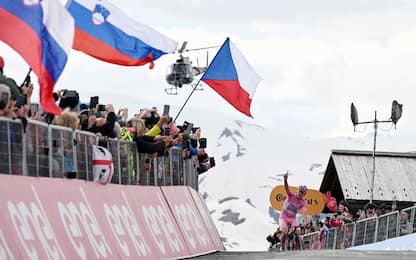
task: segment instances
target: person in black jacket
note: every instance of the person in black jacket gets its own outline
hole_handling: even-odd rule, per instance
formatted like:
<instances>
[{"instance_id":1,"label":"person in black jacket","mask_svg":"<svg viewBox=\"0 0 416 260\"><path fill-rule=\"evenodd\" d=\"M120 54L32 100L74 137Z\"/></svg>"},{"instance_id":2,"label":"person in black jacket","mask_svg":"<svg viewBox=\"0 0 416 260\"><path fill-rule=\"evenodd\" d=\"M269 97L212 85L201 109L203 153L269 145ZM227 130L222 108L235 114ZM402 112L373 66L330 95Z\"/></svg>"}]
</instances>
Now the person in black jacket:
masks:
<instances>
[{"instance_id":1,"label":"person in black jacket","mask_svg":"<svg viewBox=\"0 0 416 260\"><path fill-rule=\"evenodd\" d=\"M158 138L151 136L145 135L148 130L145 126L144 120L137 118L132 118L127 121L128 127L134 128L133 139L136 143L138 152L141 153L153 154L156 153L159 155L163 155L166 147L169 145L169 140L166 139L154 140Z\"/></svg>"},{"instance_id":2,"label":"person in black jacket","mask_svg":"<svg viewBox=\"0 0 416 260\"><path fill-rule=\"evenodd\" d=\"M88 119L88 124L84 125L82 125L82 130L84 130L98 134L96 133L98 133L104 136L112 138L116 138L116 132L114 131L114 127L116 120L117 122L117 117L115 113L114 114L114 109L113 105L109 104L105 106L107 115L106 118L99 117L94 113L89 114Z\"/></svg>"}]
</instances>

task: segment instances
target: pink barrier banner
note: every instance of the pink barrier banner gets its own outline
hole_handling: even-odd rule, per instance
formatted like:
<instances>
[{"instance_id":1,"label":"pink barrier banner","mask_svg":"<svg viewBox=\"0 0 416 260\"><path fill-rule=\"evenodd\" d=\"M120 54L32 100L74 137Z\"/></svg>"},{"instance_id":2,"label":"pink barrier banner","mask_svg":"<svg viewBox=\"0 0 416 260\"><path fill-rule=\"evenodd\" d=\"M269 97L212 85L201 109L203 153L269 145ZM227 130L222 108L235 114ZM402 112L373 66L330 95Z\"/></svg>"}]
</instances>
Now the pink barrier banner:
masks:
<instances>
[{"instance_id":1,"label":"pink barrier banner","mask_svg":"<svg viewBox=\"0 0 416 260\"><path fill-rule=\"evenodd\" d=\"M152 187L139 187L141 192L137 193L137 186L129 186L128 188L131 204L135 210L134 211L141 224L142 222L147 230L149 243L154 247L158 257L164 259L173 257L178 258L182 258L190 255L188 248L172 213L160 188ZM185 187L178 187L178 189L185 189Z\"/></svg>"},{"instance_id":2,"label":"pink barrier banner","mask_svg":"<svg viewBox=\"0 0 416 260\"><path fill-rule=\"evenodd\" d=\"M222 242L219 234L211 217L208 209L203 198L202 197L199 193L190 187L187 187L191 195L194 200L196 207L197 207L201 217L204 222L207 229L217 251L225 251L225 248Z\"/></svg>"},{"instance_id":3,"label":"pink barrier banner","mask_svg":"<svg viewBox=\"0 0 416 260\"><path fill-rule=\"evenodd\" d=\"M167 259L187 257L220 250L216 241L219 237L213 237L214 231L206 225L209 214L196 203L187 187L180 186L167 188L165 192L158 187L126 186L109 184L105 185L77 180L40 178L4 175L0 174L0 259Z\"/></svg>"},{"instance_id":4,"label":"pink barrier banner","mask_svg":"<svg viewBox=\"0 0 416 260\"><path fill-rule=\"evenodd\" d=\"M217 250L211 238L208 230L203 219L202 219L193 199L191 194L187 188L180 189L170 186L161 187L163 193L168 200L169 206L177 222L192 255L197 255L201 252L208 253L217 251Z\"/></svg>"}]
</instances>

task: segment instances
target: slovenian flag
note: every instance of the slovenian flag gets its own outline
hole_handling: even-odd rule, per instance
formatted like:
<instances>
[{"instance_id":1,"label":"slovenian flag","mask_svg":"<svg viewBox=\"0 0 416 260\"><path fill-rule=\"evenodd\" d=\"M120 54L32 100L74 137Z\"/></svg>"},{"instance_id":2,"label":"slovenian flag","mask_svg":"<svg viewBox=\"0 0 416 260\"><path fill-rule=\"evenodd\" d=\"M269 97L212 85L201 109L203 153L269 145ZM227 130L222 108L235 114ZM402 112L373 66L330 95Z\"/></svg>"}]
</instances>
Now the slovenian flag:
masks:
<instances>
[{"instance_id":1,"label":"slovenian flag","mask_svg":"<svg viewBox=\"0 0 416 260\"><path fill-rule=\"evenodd\" d=\"M251 67L243 55L231 41L227 38L212 61L202 77L201 80L207 84L239 111L252 118L250 111L251 102L255 93L257 86L262 79Z\"/></svg>"},{"instance_id":2,"label":"slovenian flag","mask_svg":"<svg viewBox=\"0 0 416 260\"><path fill-rule=\"evenodd\" d=\"M40 102L45 112L56 114L60 114L60 110L53 98L53 89L66 64L69 52L72 48L74 32L74 20L61 3L57 0L0 0L0 40L7 44L22 56L36 74L39 80L40 92Z\"/></svg>"},{"instance_id":3,"label":"slovenian flag","mask_svg":"<svg viewBox=\"0 0 416 260\"><path fill-rule=\"evenodd\" d=\"M107 1L81 0L73 0L68 2L67 8L74 18L76 26L74 44L73 48L101 60L111 63L127 66L136 66L150 63L150 67L153 67L153 61L165 54L175 51L177 46L177 42L165 36L148 26L138 23L130 18L118 8Z\"/></svg>"}]
</instances>

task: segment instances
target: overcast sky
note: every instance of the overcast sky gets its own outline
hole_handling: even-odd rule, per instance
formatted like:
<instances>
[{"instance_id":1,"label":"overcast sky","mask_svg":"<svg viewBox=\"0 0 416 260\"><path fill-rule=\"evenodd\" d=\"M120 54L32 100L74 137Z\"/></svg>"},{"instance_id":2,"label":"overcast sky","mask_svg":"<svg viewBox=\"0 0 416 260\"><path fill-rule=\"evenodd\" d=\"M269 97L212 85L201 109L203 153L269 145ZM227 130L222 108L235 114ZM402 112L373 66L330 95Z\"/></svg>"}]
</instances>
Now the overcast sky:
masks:
<instances>
[{"instance_id":1,"label":"overcast sky","mask_svg":"<svg viewBox=\"0 0 416 260\"><path fill-rule=\"evenodd\" d=\"M236 110L206 85L203 91L195 92L185 109L185 114L196 108L207 109L205 113L218 112L233 118L278 129L289 134L314 137L353 135L353 130L349 116L350 103L354 102L358 109L360 120L372 120L376 109L380 120L390 118L391 101L395 99L404 104L403 118L398 122L397 131L390 134L413 133L416 128L416 95L414 90L416 83L416 1L407 0L317 1L292 1L180 0L171 1L118 0L112 2L134 19L152 27L179 42L188 41L188 48L221 45L227 36L234 42L263 80L259 85L253 100L251 109L254 119L248 118ZM168 96L164 90L168 85L164 79L168 65L176 59L176 55L166 55L157 60L152 71L147 66L130 68L104 63L74 50L56 87L79 90L85 102L92 95L99 94L102 102L114 102L116 107L122 103L132 108L168 104L173 106L173 113L178 110L192 89L188 86L183 87L176 96ZM21 82L27 70L24 61L5 44L0 43L0 53L6 60L6 73ZM193 52L188 54L195 64L198 59L201 65L205 59L205 52ZM217 49L209 51L209 58L214 57ZM390 129L388 124L381 129ZM367 127L367 132L371 132L371 127Z\"/></svg>"}]
</instances>

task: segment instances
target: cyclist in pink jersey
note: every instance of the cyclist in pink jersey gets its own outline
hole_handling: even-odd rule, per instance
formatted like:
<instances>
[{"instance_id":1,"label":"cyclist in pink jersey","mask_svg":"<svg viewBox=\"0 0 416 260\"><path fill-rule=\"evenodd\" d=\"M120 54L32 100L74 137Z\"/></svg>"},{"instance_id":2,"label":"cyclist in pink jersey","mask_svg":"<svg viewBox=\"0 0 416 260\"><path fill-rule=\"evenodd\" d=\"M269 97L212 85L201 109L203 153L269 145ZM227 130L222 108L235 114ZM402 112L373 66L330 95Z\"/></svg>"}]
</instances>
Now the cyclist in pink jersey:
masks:
<instances>
[{"instance_id":1,"label":"cyclist in pink jersey","mask_svg":"<svg viewBox=\"0 0 416 260\"><path fill-rule=\"evenodd\" d=\"M307 186L299 186L296 193L294 193L289 190L289 186L287 181L288 177L288 171L283 175L284 181L284 185L287 196L282 209L279 220L279 228L281 232L280 238L281 242L281 250L285 250L285 244L287 235L289 231L288 228L288 224L291 224L291 229L294 229L297 225L296 214L300 211L306 218L307 203L304 198L307 192Z\"/></svg>"}]
</instances>

